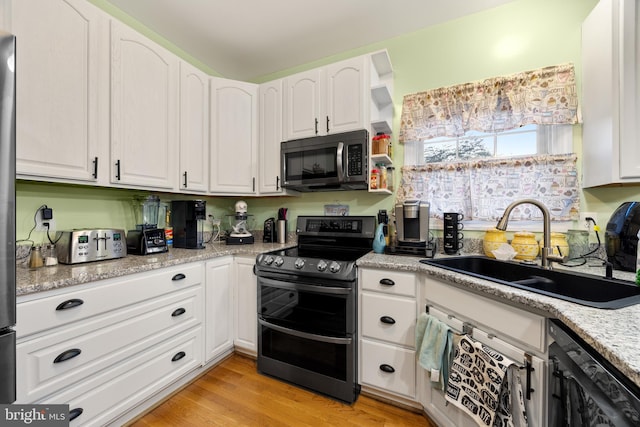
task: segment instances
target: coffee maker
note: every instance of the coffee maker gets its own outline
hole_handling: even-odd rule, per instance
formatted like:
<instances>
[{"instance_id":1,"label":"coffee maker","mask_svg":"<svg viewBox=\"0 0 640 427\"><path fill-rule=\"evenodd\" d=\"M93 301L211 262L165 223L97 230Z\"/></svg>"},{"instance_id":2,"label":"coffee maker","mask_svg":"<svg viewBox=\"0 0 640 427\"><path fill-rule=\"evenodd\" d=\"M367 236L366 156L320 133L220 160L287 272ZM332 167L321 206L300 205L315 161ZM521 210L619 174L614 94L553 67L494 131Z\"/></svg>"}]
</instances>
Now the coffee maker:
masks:
<instances>
[{"instance_id":1,"label":"coffee maker","mask_svg":"<svg viewBox=\"0 0 640 427\"><path fill-rule=\"evenodd\" d=\"M166 242L164 229L158 227L158 216L160 204L159 197L151 195L142 201L134 201L135 208L140 210L137 214L142 223L137 224L135 230L129 230L127 233L127 252L130 254L144 255L161 253L169 251Z\"/></svg>"},{"instance_id":2,"label":"coffee maker","mask_svg":"<svg viewBox=\"0 0 640 427\"><path fill-rule=\"evenodd\" d=\"M402 203L396 204L394 209L396 232L396 242L384 249L386 253L433 257L435 254L435 243L430 241L429 234L429 203L418 200L407 200Z\"/></svg>"},{"instance_id":3,"label":"coffee maker","mask_svg":"<svg viewBox=\"0 0 640 427\"><path fill-rule=\"evenodd\" d=\"M200 200L174 200L171 204L171 209L173 233L173 245L175 248L196 249L204 249L204 244L203 231L206 218L206 201Z\"/></svg>"}]
</instances>

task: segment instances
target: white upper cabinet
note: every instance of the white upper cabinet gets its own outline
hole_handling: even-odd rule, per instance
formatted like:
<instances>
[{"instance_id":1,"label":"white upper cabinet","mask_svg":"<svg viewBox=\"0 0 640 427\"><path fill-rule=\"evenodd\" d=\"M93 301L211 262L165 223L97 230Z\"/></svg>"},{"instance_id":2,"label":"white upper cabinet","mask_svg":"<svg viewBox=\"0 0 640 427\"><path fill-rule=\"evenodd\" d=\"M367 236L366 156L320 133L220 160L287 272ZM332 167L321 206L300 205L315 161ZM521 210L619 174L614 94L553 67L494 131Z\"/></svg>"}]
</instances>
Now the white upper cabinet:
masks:
<instances>
[{"instance_id":1,"label":"white upper cabinet","mask_svg":"<svg viewBox=\"0 0 640 427\"><path fill-rule=\"evenodd\" d=\"M640 42L639 31L640 27L638 2L634 0L600 0L583 24L582 30L583 92L583 187L592 187L613 184L636 183L640 182L640 110L638 103L640 99Z\"/></svg>"},{"instance_id":2,"label":"white upper cabinet","mask_svg":"<svg viewBox=\"0 0 640 427\"><path fill-rule=\"evenodd\" d=\"M260 85L259 90L260 111L259 122L259 158L258 162L259 178L259 192L262 195L273 194L282 194L283 190L281 186L281 172L280 145L282 141L282 134L283 122L282 118L283 80L281 79Z\"/></svg>"},{"instance_id":3,"label":"white upper cabinet","mask_svg":"<svg viewBox=\"0 0 640 427\"><path fill-rule=\"evenodd\" d=\"M181 61L180 66L180 165L179 190L186 192L206 192L208 188L209 172L208 168L209 162L209 96L208 92L209 76L191 65Z\"/></svg>"},{"instance_id":4,"label":"white upper cabinet","mask_svg":"<svg viewBox=\"0 0 640 427\"><path fill-rule=\"evenodd\" d=\"M366 128L365 124L367 120L366 107L368 79L365 71L366 64L365 57L358 57L332 64L324 68L320 68L296 74L285 78L285 138L288 140L342 132Z\"/></svg>"},{"instance_id":5,"label":"white upper cabinet","mask_svg":"<svg viewBox=\"0 0 640 427\"><path fill-rule=\"evenodd\" d=\"M130 28L116 21L111 21L111 179L112 183L138 187L171 190L175 188L178 153L178 58L166 50Z\"/></svg>"},{"instance_id":6,"label":"white upper cabinet","mask_svg":"<svg viewBox=\"0 0 640 427\"><path fill-rule=\"evenodd\" d=\"M210 78L210 182L209 191L214 194L254 195L258 193L256 186L258 127L258 85L220 78Z\"/></svg>"},{"instance_id":7,"label":"white upper cabinet","mask_svg":"<svg viewBox=\"0 0 640 427\"><path fill-rule=\"evenodd\" d=\"M100 147L108 147L108 121L108 39L103 39L102 26L106 19L102 12L84 0L21 0L2 2L4 28L17 36L16 67L18 71L17 84L16 168L18 177L30 179L47 178L70 182L95 182L107 176L108 150L100 151ZM100 174L103 164L105 172Z\"/></svg>"}]
</instances>

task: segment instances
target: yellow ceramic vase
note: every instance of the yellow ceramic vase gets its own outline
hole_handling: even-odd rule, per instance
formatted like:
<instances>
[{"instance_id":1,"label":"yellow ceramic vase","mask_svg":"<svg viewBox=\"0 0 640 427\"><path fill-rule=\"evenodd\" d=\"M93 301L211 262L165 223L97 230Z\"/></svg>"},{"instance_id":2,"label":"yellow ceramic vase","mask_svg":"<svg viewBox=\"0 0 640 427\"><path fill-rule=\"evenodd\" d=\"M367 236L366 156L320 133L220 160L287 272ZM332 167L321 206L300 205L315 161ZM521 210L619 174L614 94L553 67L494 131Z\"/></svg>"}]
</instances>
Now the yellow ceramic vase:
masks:
<instances>
[{"instance_id":1,"label":"yellow ceramic vase","mask_svg":"<svg viewBox=\"0 0 640 427\"><path fill-rule=\"evenodd\" d=\"M492 229L487 229L483 239L483 250L486 256L493 258L496 256L491 251L497 250L502 243L507 243L507 239L505 231L494 228Z\"/></svg>"},{"instance_id":2,"label":"yellow ceramic vase","mask_svg":"<svg viewBox=\"0 0 640 427\"><path fill-rule=\"evenodd\" d=\"M550 236L550 244L553 249L553 255L560 256L569 256L569 247L567 239L565 233L552 232ZM540 239L539 246L541 252L544 244L544 241ZM558 250L559 247L560 253Z\"/></svg>"},{"instance_id":3,"label":"yellow ceramic vase","mask_svg":"<svg viewBox=\"0 0 640 427\"><path fill-rule=\"evenodd\" d=\"M538 255L539 251L539 247L538 243L535 238L535 234L530 232L516 232L512 241L511 245L517 253L515 256L516 259L525 260L534 260Z\"/></svg>"}]
</instances>

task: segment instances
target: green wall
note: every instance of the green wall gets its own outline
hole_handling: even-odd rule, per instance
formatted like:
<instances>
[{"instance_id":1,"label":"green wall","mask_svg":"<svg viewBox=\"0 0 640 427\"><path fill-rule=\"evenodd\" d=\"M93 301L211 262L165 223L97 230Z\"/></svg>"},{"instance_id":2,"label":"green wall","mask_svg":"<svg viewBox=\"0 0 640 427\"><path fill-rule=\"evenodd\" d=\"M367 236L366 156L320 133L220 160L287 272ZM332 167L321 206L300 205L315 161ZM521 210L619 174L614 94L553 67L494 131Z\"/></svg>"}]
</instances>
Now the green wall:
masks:
<instances>
[{"instance_id":1,"label":"green wall","mask_svg":"<svg viewBox=\"0 0 640 427\"><path fill-rule=\"evenodd\" d=\"M271 80L350 57L382 49L388 49L394 69L394 101L395 107L394 134L397 134L403 96L409 93L552 65L571 62L575 64L579 91L581 80L580 32L581 23L598 0L518 0L506 5L357 49L256 79L257 83ZM24 238L32 225L33 213L42 203L54 208L58 229L89 226L121 227L128 228L136 224L129 209L132 196L145 192L107 189L91 189L79 186L19 182L17 188L17 226L18 238ZM279 207L289 207L291 220L300 215L321 214L325 204L341 203L350 205L350 214L375 215L379 209L391 209L394 197L360 192L305 193L299 197L245 198L249 206L249 213L255 214L255 227L260 229L263 220L276 214ZM603 228L614 209L625 200L640 200L640 187L586 189L582 196L582 210L596 212ZM216 73L112 6L104 0L88 0L167 47L184 59L212 74ZM217 217L232 213L236 198L206 197L209 212ZM574 144L575 152L581 153L581 129L578 125ZM397 164L403 154L402 147L395 143L395 157Z\"/></svg>"}]
</instances>

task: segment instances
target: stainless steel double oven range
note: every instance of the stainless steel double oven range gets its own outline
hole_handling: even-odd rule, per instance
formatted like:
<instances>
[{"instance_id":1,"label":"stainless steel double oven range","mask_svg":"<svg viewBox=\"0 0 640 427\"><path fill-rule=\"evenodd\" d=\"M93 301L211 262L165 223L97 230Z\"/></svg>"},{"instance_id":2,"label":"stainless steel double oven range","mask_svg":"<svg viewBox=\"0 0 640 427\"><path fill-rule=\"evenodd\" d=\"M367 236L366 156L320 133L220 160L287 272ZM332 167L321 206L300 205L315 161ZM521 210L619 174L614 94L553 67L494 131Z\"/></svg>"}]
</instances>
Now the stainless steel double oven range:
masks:
<instances>
[{"instance_id":1,"label":"stainless steel double oven range","mask_svg":"<svg viewBox=\"0 0 640 427\"><path fill-rule=\"evenodd\" d=\"M348 403L356 401L360 389L357 378L357 275L356 260L371 250L375 228L375 217L357 216L348 217L302 216L297 219L298 246L259 255L255 263L258 283L258 371L263 373Z\"/></svg>"}]
</instances>

